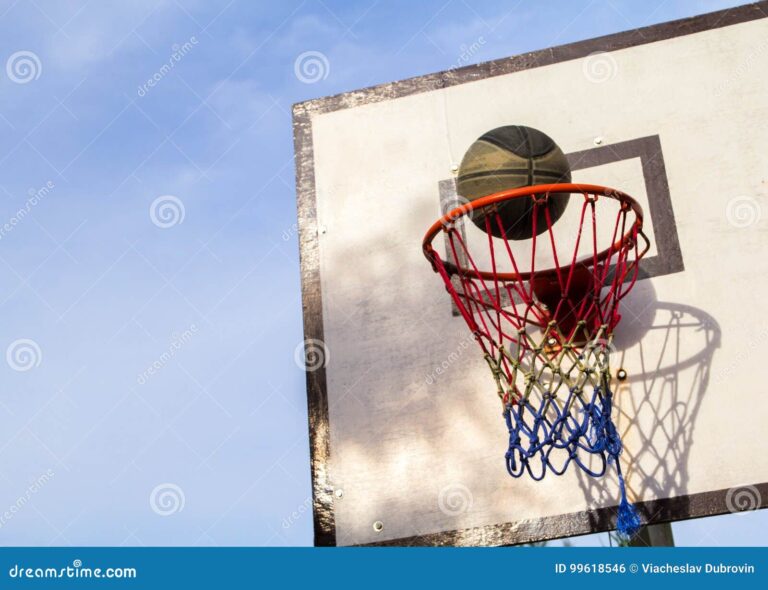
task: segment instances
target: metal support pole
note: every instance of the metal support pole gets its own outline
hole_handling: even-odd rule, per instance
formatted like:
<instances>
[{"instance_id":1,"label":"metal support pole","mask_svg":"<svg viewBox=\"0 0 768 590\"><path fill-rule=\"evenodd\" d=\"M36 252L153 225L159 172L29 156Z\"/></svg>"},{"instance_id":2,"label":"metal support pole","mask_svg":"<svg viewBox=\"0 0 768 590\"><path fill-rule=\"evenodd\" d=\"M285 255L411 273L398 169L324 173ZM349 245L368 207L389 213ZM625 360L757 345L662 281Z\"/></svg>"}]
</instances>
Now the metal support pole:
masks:
<instances>
[{"instance_id":1,"label":"metal support pole","mask_svg":"<svg viewBox=\"0 0 768 590\"><path fill-rule=\"evenodd\" d=\"M629 543L629 546L638 547L669 547L674 546L674 540L670 522L669 523L655 524L644 526L632 539Z\"/></svg>"}]
</instances>

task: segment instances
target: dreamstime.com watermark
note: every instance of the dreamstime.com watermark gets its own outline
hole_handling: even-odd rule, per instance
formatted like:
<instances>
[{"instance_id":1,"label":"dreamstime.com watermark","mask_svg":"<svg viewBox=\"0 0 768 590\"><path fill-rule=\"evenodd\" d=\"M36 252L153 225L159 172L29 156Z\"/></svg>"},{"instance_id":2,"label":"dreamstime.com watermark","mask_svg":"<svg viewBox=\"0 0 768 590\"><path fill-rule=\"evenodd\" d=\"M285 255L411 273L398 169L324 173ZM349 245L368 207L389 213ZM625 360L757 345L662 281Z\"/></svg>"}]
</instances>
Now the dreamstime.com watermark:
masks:
<instances>
[{"instance_id":1,"label":"dreamstime.com watermark","mask_svg":"<svg viewBox=\"0 0 768 590\"><path fill-rule=\"evenodd\" d=\"M282 520L282 528L288 530L306 514L311 513L312 507L312 498L309 497L301 504L287 517Z\"/></svg>"},{"instance_id":2,"label":"dreamstime.com watermark","mask_svg":"<svg viewBox=\"0 0 768 590\"><path fill-rule=\"evenodd\" d=\"M758 58L768 50L768 41L765 41L748 53L744 59L735 67L731 68L728 76L717 85L715 89L714 95L718 97L725 93L726 90L735 84L741 79L749 79L749 75L756 66L759 68Z\"/></svg>"},{"instance_id":3,"label":"dreamstime.com watermark","mask_svg":"<svg viewBox=\"0 0 768 590\"><path fill-rule=\"evenodd\" d=\"M454 65L449 68L450 71L457 69L466 65L470 64L473 59L481 50L486 43L486 41L483 36L479 36L477 40L468 45L463 43L459 48L460 53L458 58Z\"/></svg>"},{"instance_id":4,"label":"dreamstime.com watermark","mask_svg":"<svg viewBox=\"0 0 768 590\"><path fill-rule=\"evenodd\" d=\"M475 57L486 43L484 36L479 36L476 40L469 44L462 44L459 48L459 55L457 59L438 79L434 79L430 84L433 88L438 89L443 87L445 75L449 74L459 69L472 63Z\"/></svg>"},{"instance_id":5,"label":"dreamstime.com watermark","mask_svg":"<svg viewBox=\"0 0 768 590\"><path fill-rule=\"evenodd\" d=\"M615 345L611 342L602 338L597 338L586 343L582 351L580 358L586 367L600 371L608 370L612 364L611 359L615 357L618 351Z\"/></svg>"},{"instance_id":6,"label":"dreamstime.com watermark","mask_svg":"<svg viewBox=\"0 0 768 590\"><path fill-rule=\"evenodd\" d=\"M54 478L55 472L51 469L48 470L31 483L23 493L8 507L0 515L0 530L9 522L29 503L34 496Z\"/></svg>"},{"instance_id":7,"label":"dreamstime.com watermark","mask_svg":"<svg viewBox=\"0 0 768 590\"><path fill-rule=\"evenodd\" d=\"M424 380L427 385L432 385L436 382L438 377L444 373L461 358L463 354L471 344L471 340L465 337L459 344L447 357L428 374L426 375Z\"/></svg>"},{"instance_id":8,"label":"dreamstime.com watermark","mask_svg":"<svg viewBox=\"0 0 768 590\"><path fill-rule=\"evenodd\" d=\"M13 231L18 224L55 188L55 184L51 181L47 181L40 189L29 189L28 193L28 197L23 206L18 209L0 228L0 240Z\"/></svg>"},{"instance_id":9,"label":"dreamstime.com watermark","mask_svg":"<svg viewBox=\"0 0 768 590\"><path fill-rule=\"evenodd\" d=\"M142 385L147 383L149 379L167 365L184 346L190 342L198 330L196 324L191 324L189 328L180 333L174 333L171 337L171 341L169 347L141 373L137 377L137 384Z\"/></svg>"},{"instance_id":10,"label":"dreamstime.com watermark","mask_svg":"<svg viewBox=\"0 0 768 590\"><path fill-rule=\"evenodd\" d=\"M9 578L34 579L102 579L137 578L138 573L136 568L128 567L116 567L100 568L84 567L80 559L74 559L71 564L63 567L26 567L22 564L15 564L7 570Z\"/></svg>"},{"instance_id":11,"label":"dreamstime.com watermark","mask_svg":"<svg viewBox=\"0 0 768 590\"><path fill-rule=\"evenodd\" d=\"M181 45L175 44L172 48L173 52L167 62L162 65L145 83L138 87L137 93L139 97L144 97L153 88L158 85L163 78L188 54L189 54L198 43L198 41L194 35L190 39Z\"/></svg>"},{"instance_id":12,"label":"dreamstime.com watermark","mask_svg":"<svg viewBox=\"0 0 768 590\"><path fill-rule=\"evenodd\" d=\"M712 384L715 385L721 384L729 381L738 370L745 370L744 367L756 351L762 351L768 338L768 330L764 329L754 334L746 344L742 346L739 354L731 362L727 364L711 377Z\"/></svg>"},{"instance_id":13,"label":"dreamstime.com watermark","mask_svg":"<svg viewBox=\"0 0 768 590\"><path fill-rule=\"evenodd\" d=\"M294 223L288 228L282 232L281 236L282 240L287 242L293 238L293 236L297 235L298 231L298 224Z\"/></svg>"}]
</instances>

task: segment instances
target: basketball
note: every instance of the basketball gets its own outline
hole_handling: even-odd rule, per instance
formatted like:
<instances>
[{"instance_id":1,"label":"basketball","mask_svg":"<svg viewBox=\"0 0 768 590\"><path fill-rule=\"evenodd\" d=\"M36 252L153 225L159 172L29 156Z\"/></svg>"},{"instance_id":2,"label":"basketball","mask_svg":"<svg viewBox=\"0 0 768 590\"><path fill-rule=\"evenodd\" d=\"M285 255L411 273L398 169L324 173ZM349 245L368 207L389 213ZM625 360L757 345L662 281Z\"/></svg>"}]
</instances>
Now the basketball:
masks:
<instances>
[{"instance_id":1,"label":"basketball","mask_svg":"<svg viewBox=\"0 0 768 590\"><path fill-rule=\"evenodd\" d=\"M496 128L482 135L469 148L463 158L458 171L457 191L459 195L471 201L505 190L540 184L567 183L571 182L571 173L566 157L558 146L548 135L534 128L517 125L510 125ZM532 239L534 223L534 202L532 196L507 201L497 207L504 231L504 236L495 217L490 218L490 228L493 236L516 240ZM551 195L546 205L538 205L536 216L536 235L547 230L546 207L553 224L563 213L568 201L568 194ZM473 223L486 232L486 217L494 213L489 209L475 213L472 217Z\"/></svg>"}]
</instances>

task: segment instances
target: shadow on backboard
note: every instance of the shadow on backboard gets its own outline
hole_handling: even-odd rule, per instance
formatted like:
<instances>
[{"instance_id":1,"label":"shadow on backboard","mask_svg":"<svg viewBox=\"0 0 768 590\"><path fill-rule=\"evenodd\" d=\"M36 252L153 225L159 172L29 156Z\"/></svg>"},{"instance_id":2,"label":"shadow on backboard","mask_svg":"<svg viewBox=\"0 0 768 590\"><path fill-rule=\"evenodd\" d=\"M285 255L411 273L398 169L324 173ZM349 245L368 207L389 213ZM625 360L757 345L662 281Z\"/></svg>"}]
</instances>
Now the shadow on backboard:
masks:
<instances>
[{"instance_id":1,"label":"shadow on backboard","mask_svg":"<svg viewBox=\"0 0 768 590\"><path fill-rule=\"evenodd\" d=\"M636 298L632 298L623 309L624 316L614 341L617 351L610 356L613 369L625 368L628 374L625 382L613 381L615 400L614 418L624 443L622 457L630 498L638 502L687 495L689 478L688 466L690 451L694 443L694 426L710 377L710 369L715 350L720 347L721 330L715 319L702 310L689 305L657 300L650 281L645 281ZM596 479L579 472L579 484L590 506L608 506L615 502L615 490L601 478ZM645 510L644 519L647 523L663 520L662 516ZM688 513L687 506L681 505L675 510L682 516ZM596 529L602 523L592 522Z\"/></svg>"}]
</instances>

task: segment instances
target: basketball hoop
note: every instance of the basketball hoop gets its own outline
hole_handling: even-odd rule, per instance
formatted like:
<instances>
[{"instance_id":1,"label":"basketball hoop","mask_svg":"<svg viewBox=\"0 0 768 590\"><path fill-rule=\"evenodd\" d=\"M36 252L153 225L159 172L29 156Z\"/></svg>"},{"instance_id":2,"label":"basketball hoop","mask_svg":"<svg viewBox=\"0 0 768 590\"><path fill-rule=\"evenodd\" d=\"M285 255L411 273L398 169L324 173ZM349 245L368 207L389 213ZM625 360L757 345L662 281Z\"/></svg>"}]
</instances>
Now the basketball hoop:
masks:
<instances>
[{"instance_id":1,"label":"basketball hoop","mask_svg":"<svg viewBox=\"0 0 768 590\"><path fill-rule=\"evenodd\" d=\"M455 208L432 225L423 240L423 253L443 279L446 288L480 346L494 378L509 433L506 462L509 475L519 477L525 473L539 481L549 471L561 476L572 461L592 477L604 476L609 461L615 463L621 495L616 528L627 537L640 528L640 516L628 500L619 460L622 444L611 415L612 404L610 356L614 331L620 320L619 305L638 279L639 262L651 245L642 230L643 211L631 196L610 188L586 184L548 184L503 191ZM570 201L581 201L573 248L566 257L559 251L553 221L546 206L551 195L570 194ZM508 235L498 208L511 199L528 199L533 222L532 237L524 243L530 251L522 255L522 244L500 236ZM481 271L470 249L462 221L470 214L484 221L487 267ZM441 232L446 238L446 260L433 248L433 241ZM544 217L546 230L537 232L536 220ZM542 270L537 268L545 254L551 265ZM597 204L606 200L612 201L614 212ZM610 237L600 246L600 230ZM609 221L598 221L599 210L603 218Z\"/></svg>"}]
</instances>

